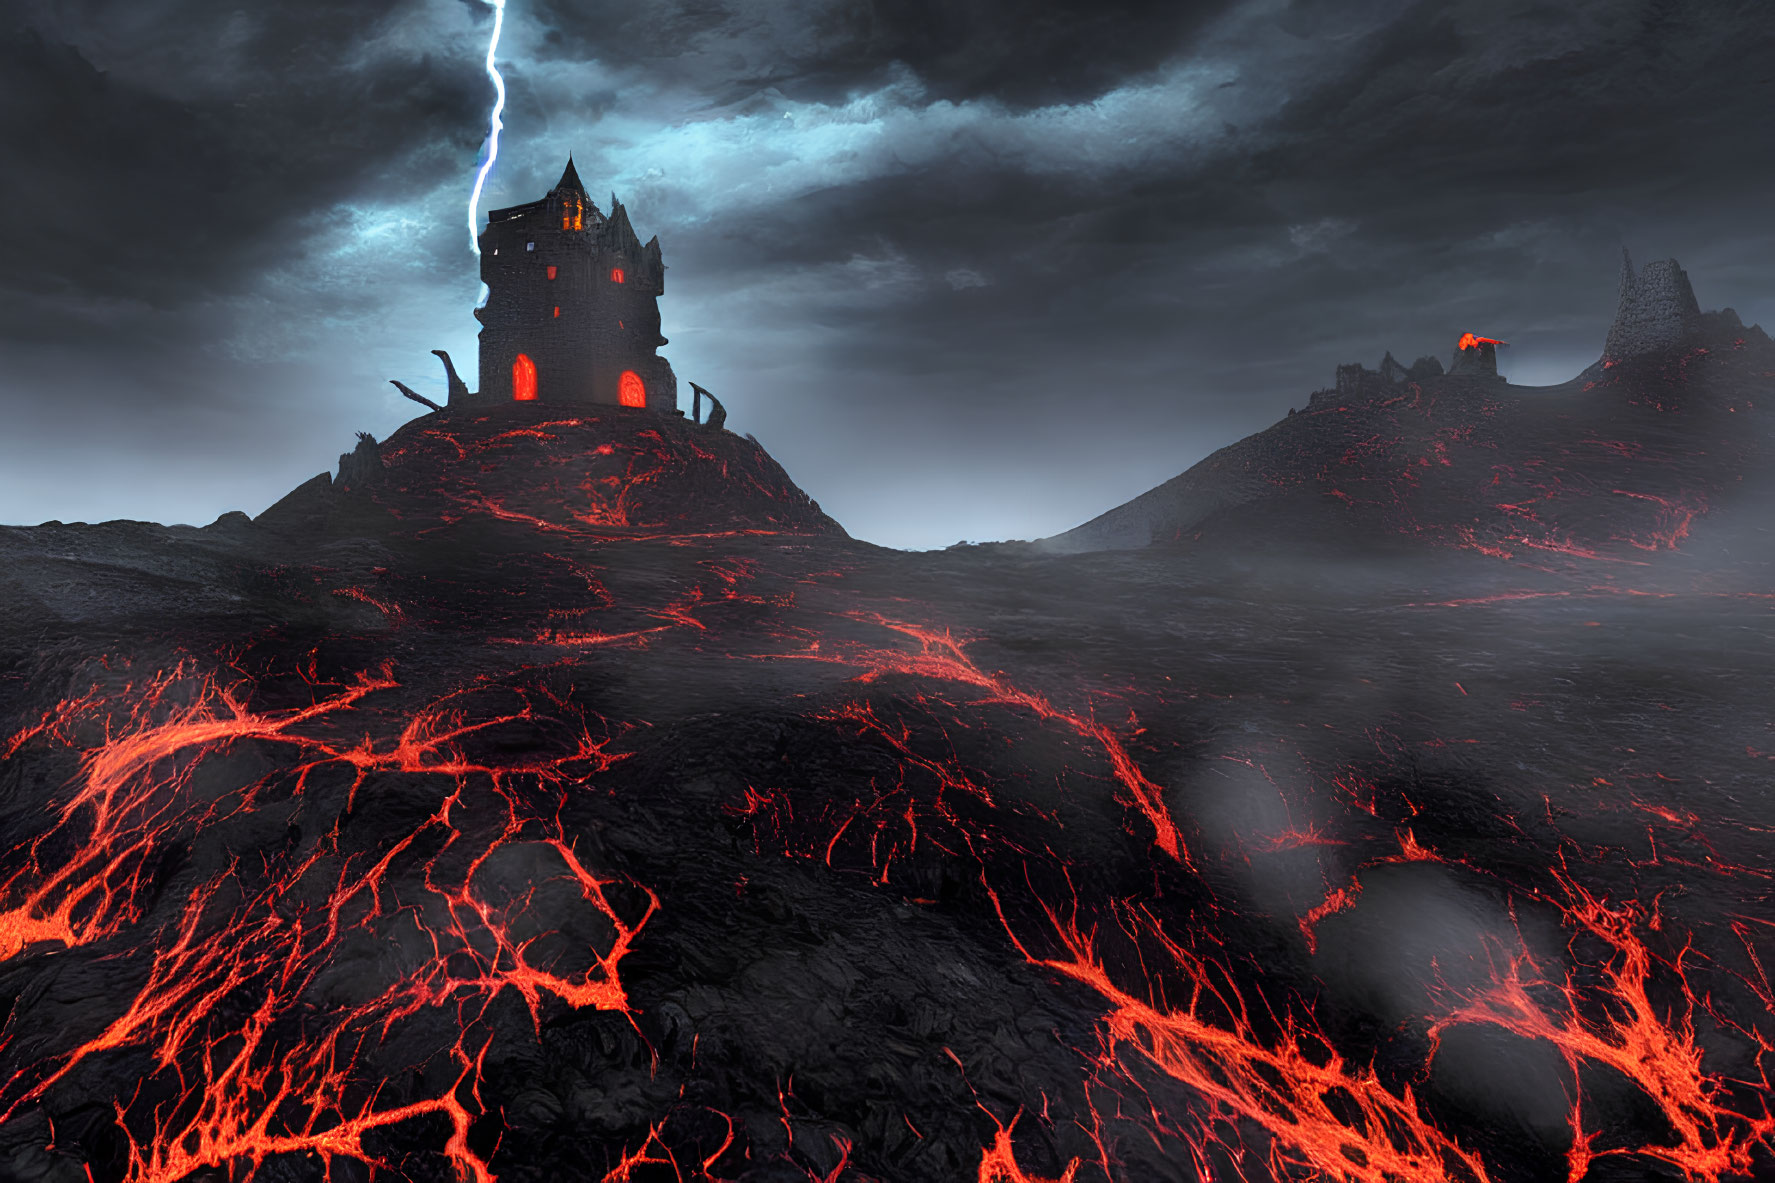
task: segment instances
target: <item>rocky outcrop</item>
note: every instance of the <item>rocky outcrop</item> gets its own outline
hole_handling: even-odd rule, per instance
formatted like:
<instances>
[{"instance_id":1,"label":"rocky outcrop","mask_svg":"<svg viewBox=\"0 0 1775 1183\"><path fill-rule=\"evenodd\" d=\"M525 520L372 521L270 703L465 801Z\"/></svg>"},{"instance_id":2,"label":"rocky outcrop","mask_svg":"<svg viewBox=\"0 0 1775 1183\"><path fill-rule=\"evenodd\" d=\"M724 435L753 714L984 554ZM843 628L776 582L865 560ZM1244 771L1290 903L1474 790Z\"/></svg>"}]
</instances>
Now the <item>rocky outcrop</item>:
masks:
<instances>
[{"instance_id":1,"label":"rocky outcrop","mask_svg":"<svg viewBox=\"0 0 1775 1183\"><path fill-rule=\"evenodd\" d=\"M298 486L255 518L255 524L279 531L312 531L321 529L336 507L338 499L331 474L322 472Z\"/></svg>"},{"instance_id":2,"label":"rocky outcrop","mask_svg":"<svg viewBox=\"0 0 1775 1183\"><path fill-rule=\"evenodd\" d=\"M339 473L335 487L343 491L355 491L365 489L380 483L384 473L384 466L376 439L372 434L359 431L358 444L352 452L341 454L339 461Z\"/></svg>"},{"instance_id":3,"label":"rocky outcrop","mask_svg":"<svg viewBox=\"0 0 1775 1183\"><path fill-rule=\"evenodd\" d=\"M1618 311L1607 336L1604 353L1609 362L1672 350L1692 344L1701 329L1702 314L1688 277L1674 258L1647 263L1636 275L1628 251L1623 247Z\"/></svg>"}]
</instances>

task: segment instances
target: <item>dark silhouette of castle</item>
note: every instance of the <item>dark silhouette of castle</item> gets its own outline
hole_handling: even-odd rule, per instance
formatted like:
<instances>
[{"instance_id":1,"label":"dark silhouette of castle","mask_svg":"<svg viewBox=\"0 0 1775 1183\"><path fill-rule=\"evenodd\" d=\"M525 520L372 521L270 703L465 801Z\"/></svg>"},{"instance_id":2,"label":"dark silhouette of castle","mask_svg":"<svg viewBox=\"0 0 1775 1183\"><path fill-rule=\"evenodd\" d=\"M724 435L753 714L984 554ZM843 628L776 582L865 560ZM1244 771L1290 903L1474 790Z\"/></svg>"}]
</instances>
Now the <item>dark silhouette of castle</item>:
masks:
<instances>
[{"instance_id":1,"label":"dark silhouette of castle","mask_svg":"<svg viewBox=\"0 0 1775 1183\"><path fill-rule=\"evenodd\" d=\"M479 391L470 393L445 355L451 408L529 401L580 406L625 406L671 415L677 411L677 382L669 363L655 351L668 340L660 334L659 296L663 293L663 266L657 236L642 246L623 207L613 196L608 217L588 198L570 157L559 183L541 200L489 212L487 228L479 235L482 279L488 289L487 300L474 313L483 326L479 336Z\"/></svg>"}]
</instances>

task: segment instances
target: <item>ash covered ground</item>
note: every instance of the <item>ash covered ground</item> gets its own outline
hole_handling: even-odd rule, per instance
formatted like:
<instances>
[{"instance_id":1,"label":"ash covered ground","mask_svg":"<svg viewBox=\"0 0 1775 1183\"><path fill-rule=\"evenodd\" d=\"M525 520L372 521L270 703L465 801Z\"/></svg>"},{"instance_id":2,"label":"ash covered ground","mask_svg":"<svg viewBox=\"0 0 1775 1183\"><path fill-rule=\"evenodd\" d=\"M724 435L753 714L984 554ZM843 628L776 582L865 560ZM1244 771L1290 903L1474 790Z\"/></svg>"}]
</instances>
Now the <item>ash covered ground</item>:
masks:
<instances>
[{"instance_id":1,"label":"ash covered ground","mask_svg":"<svg viewBox=\"0 0 1775 1183\"><path fill-rule=\"evenodd\" d=\"M978 1180L1731 1180L1775 1171L1765 1069L1775 1023L1770 780L1775 777L1775 579L1764 521L1771 360L1762 343L1627 367L1527 419L1505 405L1533 395L1444 377L1314 407L1259 438L1242 473L1278 497L1223 497L1143 550L1063 555L1006 545L907 555L852 541L749 439L635 413L427 415L251 521L234 514L203 530L126 522L0 530L0 1014L0 1178L27 1180ZM1492 477L1497 463L1538 483L1534 506ZM1423 430L1351 448L1411 414Z\"/></svg>"}]
</instances>

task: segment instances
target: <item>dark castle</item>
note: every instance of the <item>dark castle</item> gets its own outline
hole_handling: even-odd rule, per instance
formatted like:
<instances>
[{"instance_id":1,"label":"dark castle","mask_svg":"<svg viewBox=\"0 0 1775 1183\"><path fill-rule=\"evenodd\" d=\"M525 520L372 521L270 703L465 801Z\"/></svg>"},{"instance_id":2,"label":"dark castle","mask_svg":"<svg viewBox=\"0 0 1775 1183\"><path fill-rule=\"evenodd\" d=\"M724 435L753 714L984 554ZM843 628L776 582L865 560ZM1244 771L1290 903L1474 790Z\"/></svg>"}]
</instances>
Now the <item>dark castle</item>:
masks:
<instances>
[{"instance_id":1,"label":"dark castle","mask_svg":"<svg viewBox=\"0 0 1775 1183\"><path fill-rule=\"evenodd\" d=\"M526 401L577 406L621 406L669 414L677 412L677 380L668 362L655 351L664 344L657 301L663 290L663 264L657 236L642 246L622 205L613 199L608 217L591 202L570 159L558 184L539 200L489 212L487 228L480 234L481 276L489 295L475 314L483 327L479 335L479 391L469 392L442 351L449 380L449 406L456 408Z\"/></svg>"}]
</instances>

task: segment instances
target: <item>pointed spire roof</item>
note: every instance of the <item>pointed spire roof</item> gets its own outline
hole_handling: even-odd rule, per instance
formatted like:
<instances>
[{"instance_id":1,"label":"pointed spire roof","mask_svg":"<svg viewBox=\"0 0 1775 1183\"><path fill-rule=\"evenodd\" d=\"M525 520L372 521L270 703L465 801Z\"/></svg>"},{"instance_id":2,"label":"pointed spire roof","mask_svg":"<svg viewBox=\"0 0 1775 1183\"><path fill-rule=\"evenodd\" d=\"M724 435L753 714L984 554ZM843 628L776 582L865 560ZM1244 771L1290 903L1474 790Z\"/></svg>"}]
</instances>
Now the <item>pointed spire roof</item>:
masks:
<instances>
[{"instance_id":1,"label":"pointed spire roof","mask_svg":"<svg viewBox=\"0 0 1775 1183\"><path fill-rule=\"evenodd\" d=\"M575 192L587 198L589 205L589 196L586 192L577 172L571 154L560 180L555 187L555 191L564 191Z\"/></svg>"},{"instance_id":2,"label":"pointed spire roof","mask_svg":"<svg viewBox=\"0 0 1775 1183\"><path fill-rule=\"evenodd\" d=\"M620 204L612 193L612 210L607 223L607 239L616 249L634 252L639 251L640 245L638 238L629 220L625 207Z\"/></svg>"}]
</instances>

